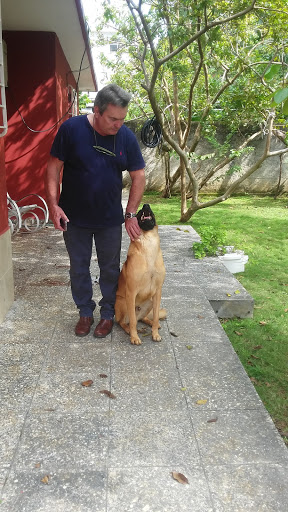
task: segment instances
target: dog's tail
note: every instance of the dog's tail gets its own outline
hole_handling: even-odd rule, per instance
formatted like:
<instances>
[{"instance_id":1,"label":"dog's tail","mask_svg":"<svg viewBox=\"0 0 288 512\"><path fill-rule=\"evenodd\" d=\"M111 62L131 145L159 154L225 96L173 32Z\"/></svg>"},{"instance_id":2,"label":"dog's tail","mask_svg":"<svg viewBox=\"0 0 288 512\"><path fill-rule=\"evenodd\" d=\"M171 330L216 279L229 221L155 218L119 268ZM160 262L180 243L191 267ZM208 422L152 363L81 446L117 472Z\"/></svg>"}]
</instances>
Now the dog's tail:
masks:
<instances>
[{"instance_id":1,"label":"dog's tail","mask_svg":"<svg viewBox=\"0 0 288 512\"><path fill-rule=\"evenodd\" d=\"M159 319L162 320L167 318L167 310L165 308L161 308L159 312Z\"/></svg>"},{"instance_id":2,"label":"dog's tail","mask_svg":"<svg viewBox=\"0 0 288 512\"><path fill-rule=\"evenodd\" d=\"M159 320L163 320L166 319L167 315L167 310L163 308L160 308L159 313ZM147 314L148 319L152 321L153 319L153 310L151 310L148 315Z\"/></svg>"}]
</instances>

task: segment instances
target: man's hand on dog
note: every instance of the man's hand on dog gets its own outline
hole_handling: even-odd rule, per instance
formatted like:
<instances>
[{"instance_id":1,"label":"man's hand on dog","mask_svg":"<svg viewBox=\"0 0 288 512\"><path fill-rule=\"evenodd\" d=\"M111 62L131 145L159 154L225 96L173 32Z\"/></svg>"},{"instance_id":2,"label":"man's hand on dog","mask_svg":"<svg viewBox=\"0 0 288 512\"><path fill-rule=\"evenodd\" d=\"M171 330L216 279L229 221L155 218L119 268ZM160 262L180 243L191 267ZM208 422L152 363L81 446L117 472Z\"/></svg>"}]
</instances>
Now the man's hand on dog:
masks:
<instances>
[{"instance_id":1,"label":"man's hand on dog","mask_svg":"<svg viewBox=\"0 0 288 512\"><path fill-rule=\"evenodd\" d=\"M125 219L125 226L127 233L131 240L132 241L134 241L139 238L141 234L141 230L138 224L138 221L136 217L132 217L134 218Z\"/></svg>"}]
</instances>

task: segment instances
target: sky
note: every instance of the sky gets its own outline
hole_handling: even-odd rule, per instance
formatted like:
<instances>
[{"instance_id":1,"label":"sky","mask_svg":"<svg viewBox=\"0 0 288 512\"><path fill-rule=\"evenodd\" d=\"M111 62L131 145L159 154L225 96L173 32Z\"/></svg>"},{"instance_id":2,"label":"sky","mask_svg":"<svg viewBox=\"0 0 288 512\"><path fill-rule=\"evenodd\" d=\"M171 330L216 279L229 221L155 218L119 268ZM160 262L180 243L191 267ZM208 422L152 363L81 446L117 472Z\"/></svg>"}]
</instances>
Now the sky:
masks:
<instances>
[{"instance_id":1,"label":"sky","mask_svg":"<svg viewBox=\"0 0 288 512\"><path fill-rule=\"evenodd\" d=\"M89 21L89 23L93 22L93 20L95 20L97 16L97 8L99 12L99 6L101 2L98 0L81 0L82 5L84 10L85 15L88 17Z\"/></svg>"},{"instance_id":2,"label":"sky","mask_svg":"<svg viewBox=\"0 0 288 512\"><path fill-rule=\"evenodd\" d=\"M81 0L82 6L83 6L84 14L88 19L88 24L92 32L97 23L97 21L101 15L101 6L102 0ZM104 69L100 63L100 58L99 58L101 51L106 51L102 48L96 47L91 47L91 51L94 67L99 88L106 84L107 78L107 70Z\"/></svg>"},{"instance_id":3,"label":"sky","mask_svg":"<svg viewBox=\"0 0 288 512\"><path fill-rule=\"evenodd\" d=\"M102 0L81 0L82 6L84 11L84 15L88 18L88 22L89 26L92 30L96 23L97 15L99 16L99 8L101 1ZM99 82L99 70L99 66L97 63L96 53L96 49L91 48L91 53L93 61L94 67L96 73L96 77L98 81ZM100 85L99 83L97 84Z\"/></svg>"},{"instance_id":4,"label":"sky","mask_svg":"<svg viewBox=\"0 0 288 512\"><path fill-rule=\"evenodd\" d=\"M103 0L81 0L82 5L85 17L87 17L89 26L91 30L91 32L96 25L101 15L101 5ZM92 47L91 50L92 58L98 84L100 88L106 83L107 79L107 70L104 69L100 63L100 58L99 58L101 51L107 51L102 48L96 47ZM119 2L119 0L110 0L111 4L116 3L116 6Z\"/></svg>"}]
</instances>

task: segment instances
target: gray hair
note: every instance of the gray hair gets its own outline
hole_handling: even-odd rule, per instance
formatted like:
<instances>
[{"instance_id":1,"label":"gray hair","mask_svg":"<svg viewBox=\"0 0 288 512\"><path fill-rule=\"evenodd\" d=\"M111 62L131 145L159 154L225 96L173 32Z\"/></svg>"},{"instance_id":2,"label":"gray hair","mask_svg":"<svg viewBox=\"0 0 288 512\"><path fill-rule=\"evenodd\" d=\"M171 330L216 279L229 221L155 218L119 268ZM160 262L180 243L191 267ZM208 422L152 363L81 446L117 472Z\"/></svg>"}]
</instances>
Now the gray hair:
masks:
<instances>
[{"instance_id":1,"label":"gray hair","mask_svg":"<svg viewBox=\"0 0 288 512\"><path fill-rule=\"evenodd\" d=\"M127 107L129 102L131 98L131 94L122 89L121 87L116 84L109 84L101 89L97 94L94 103L94 107L97 106L99 110L101 116L107 108L108 104L111 104L115 106L119 106L123 108Z\"/></svg>"}]
</instances>

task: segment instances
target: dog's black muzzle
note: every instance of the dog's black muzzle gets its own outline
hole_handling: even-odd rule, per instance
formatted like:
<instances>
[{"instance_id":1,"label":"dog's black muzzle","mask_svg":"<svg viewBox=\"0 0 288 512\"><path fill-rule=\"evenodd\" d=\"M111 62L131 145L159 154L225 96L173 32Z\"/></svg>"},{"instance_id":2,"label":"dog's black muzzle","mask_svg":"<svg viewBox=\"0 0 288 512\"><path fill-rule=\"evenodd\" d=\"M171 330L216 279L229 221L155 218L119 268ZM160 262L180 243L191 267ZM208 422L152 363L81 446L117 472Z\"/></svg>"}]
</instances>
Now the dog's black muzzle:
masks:
<instances>
[{"instance_id":1,"label":"dog's black muzzle","mask_svg":"<svg viewBox=\"0 0 288 512\"><path fill-rule=\"evenodd\" d=\"M149 204L144 204L141 210L138 211L137 216L138 224L141 229L145 231L151 230L155 227L156 223L156 220L154 215L151 209Z\"/></svg>"}]
</instances>

